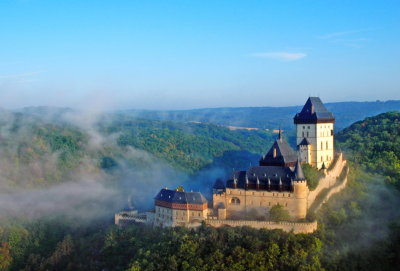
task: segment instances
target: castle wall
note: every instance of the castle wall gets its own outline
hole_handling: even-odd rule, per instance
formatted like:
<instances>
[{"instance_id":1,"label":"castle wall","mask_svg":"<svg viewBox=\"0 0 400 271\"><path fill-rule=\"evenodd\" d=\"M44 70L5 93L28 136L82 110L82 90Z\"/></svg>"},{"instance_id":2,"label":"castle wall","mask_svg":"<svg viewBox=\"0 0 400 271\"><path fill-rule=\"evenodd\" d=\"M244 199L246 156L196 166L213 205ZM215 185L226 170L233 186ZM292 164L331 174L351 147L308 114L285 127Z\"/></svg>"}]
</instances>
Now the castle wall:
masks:
<instances>
[{"instance_id":1,"label":"castle wall","mask_svg":"<svg viewBox=\"0 0 400 271\"><path fill-rule=\"evenodd\" d=\"M336 179L340 174L343 168L346 163L346 161L342 160L342 154L339 154L339 156L334 168L331 171L327 172L327 173L326 177L321 179L318 186L314 191L310 191L308 197L308 206L311 206L320 192L325 188L329 188L335 185L337 180Z\"/></svg>"},{"instance_id":2,"label":"castle wall","mask_svg":"<svg viewBox=\"0 0 400 271\"><path fill-rule=\"evenodd\" d=\"M346 186L347 182L347 175L349 172L349 168L347 167L346 177L344 179L341 183L336 185L330 189L328 193L325 195L323 200L316 206L314 211L316 212L321 207L323 203L327 202L332 195L341 191Z\"/></svg>"},{"instance_id":3,"label":"castle wall","mask_svg":"<svg viewBox=\"0 0 400 271\"><path fill-rule=\"evenodd\" d=\"M281 229L288 232L293 230L294 234L303 233L310 233L314 232L317 228L317 221L309 223L301 223L279 222L259 221L237 220L220 220L206 219L206 224L214 227L218 227L226 225L233 227L242 226L249 226L258 229L266 228L267 229Z\"/></svg>"},{"instance_id":4,"label":"castle wall","mask_svg":"<svg viewBox=\"0 0 400 271\"><path fill-rule=\"evenodd\" d=\"M294 192L264 191L237 189L233 189L227 188L225 196L213 195L214 204L214 208L218 209L219 202L224 202L226 209L226 219L254 219L257 217L263 217L268 220L269 216L269 212L271 207L278 204L285 207L288 210L291 217L291 221L295 221L306 216L307 208L308 187L305 181L295 184Z\"/></svg>"}]
</instances>

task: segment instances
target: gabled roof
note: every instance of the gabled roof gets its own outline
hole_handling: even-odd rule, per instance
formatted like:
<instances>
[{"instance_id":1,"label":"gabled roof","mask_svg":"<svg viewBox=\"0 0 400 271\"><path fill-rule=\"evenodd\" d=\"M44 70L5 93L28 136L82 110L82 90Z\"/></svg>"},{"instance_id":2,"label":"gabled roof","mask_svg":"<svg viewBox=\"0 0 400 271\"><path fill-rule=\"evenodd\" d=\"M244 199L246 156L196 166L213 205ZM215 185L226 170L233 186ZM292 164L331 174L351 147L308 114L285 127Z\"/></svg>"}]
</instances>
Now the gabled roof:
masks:
<instances>
[{"instance_id":1,"label":"gabled roof","mask_svg":"<svg viewBox=\"0 0 400 271\"><path fill-rule=\"evenodd\" d=\"M213 189L225 189L225 186L222 180L221 179L217 179L213 187Z\"/></svg>"},{"instance_id":2,"label":"gabled roof","mask_svg":"<svg viewBox=\"0 0 400 271\"><path fill-rule=\"evenodd\" d=\"M161 189L154 199L157 200L174 203L189 204L204 204L208 202L203 196L200 192L187 192L164 189Z\"/></svg>"},{"instance_id":3,"label":"gabled roof","mask_svg":"<svg viewBox=\"0 0 400 271\"><path fill-rule=\"evenodd\" d=\"M304 138L300 143L299 145L311 145L311 144L308 140L307 138Z\"/></svg>"},{"instance_id":4,"label":"gabled roof","mask_svg":"<svg viewBox=\"0 0 400 271\"><path fill-rule=\"evenodd\" d=\"M283 138L276 140L270 149L267 154L260 159L260 165L276 165L280 164L283 166L288 163L295 162L297 158L297 154L293 151L289 145ZM274 149L276 149L276 155L274 158Z\"/></svg>"},{"instance_id":5,"label":"gabled roof","mask_svg":"<svg viewBox=\"0 0 400 271\"><path fill-rule=\"evenodd\" d=\"M309 123L330 122L335 122L335 118L333 114L330 112L328 112L326 108L322 102L319 97L309 97L301 112L296 114L294 118L294 122L295 124L302 123Z\"/></svg>"}]
</instances>

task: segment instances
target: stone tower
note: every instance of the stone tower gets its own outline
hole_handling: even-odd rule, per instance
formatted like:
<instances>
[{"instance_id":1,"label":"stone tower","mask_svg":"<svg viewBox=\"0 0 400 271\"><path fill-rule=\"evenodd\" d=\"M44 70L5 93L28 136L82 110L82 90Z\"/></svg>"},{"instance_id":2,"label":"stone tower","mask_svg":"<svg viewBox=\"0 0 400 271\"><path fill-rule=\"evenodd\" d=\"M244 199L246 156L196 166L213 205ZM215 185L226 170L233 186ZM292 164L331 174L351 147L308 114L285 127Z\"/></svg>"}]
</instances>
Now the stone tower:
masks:
<instances>
[{"instance_id":1,"label":"stone tower","mask_svg":"<svg viewBox=\"0 0 400 271\"><path fill-rule=\"evenodd\" d=\"M296 114L294 118L294 122L296 125L296 132L297 148L299 152L301 161L306 162L319 169L322 168L324 163L327 168L332 163L334 156L334 128L335 118L330 111L329 113L319 97L309 97L301 112Z\"/></svg>"}]
</instances>

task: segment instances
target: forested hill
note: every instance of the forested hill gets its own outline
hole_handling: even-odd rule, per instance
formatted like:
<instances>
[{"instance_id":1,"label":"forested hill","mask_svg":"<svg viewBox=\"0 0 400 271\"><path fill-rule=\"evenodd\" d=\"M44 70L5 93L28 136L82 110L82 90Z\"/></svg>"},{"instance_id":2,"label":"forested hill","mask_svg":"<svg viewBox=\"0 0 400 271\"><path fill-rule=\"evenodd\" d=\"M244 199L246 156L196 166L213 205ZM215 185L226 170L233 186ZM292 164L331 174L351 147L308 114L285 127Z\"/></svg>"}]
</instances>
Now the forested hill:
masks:
<instances>
[{"instance_id":1,"label":"forested hill","mask_svg":"<svg viewBox=\"0 0 400 271\"><path fill-rule=\"evenodd\" d=\"M346 188L329 199L316 214L310 213L301 222L318 220L318 230L311 234L286 233L280 230L255 229L248 227L226 227L214 228L203 225L198 231L181 227L165 229L133 225L120 229L112 221L114 213L121 210L117 203L126 199L126 192L133 192L134 202L145 201L153 205L153 197L160 187L183 185L185 189L192 189L193 180L202 187L210 186L209 179L214 177L213 169L235 166L247 167L249 162L257 159L264 148L268 149L276 135L263 131L231 131L225 127L209 124L181 123L106 114L88 118L67 110L68 118L57 110L53 116L44 108L40 109L46 117L37 114L34 107L27 112L16 114L2 109L0 114L0 270L178 270L400 270L400 194L391 184L397 180L397 172L390 171L398 166L398 150L399 112L390 112L358 122L338 134L336 143L342 147L350 169ZM180 169L188 171L179 175Z\"/></svg>"},{"instance_id":2,"label":"forested hill","mask_svg":"<svg viewBox=\"0 0 400 271\"><path fill-rule=\"evenodd\" d=\"M373 117L369 117L355 123L341 131L337 135L336 139L343 150L345 150L350 159L361 166L364 169L370 172L375 172L384 175L387 182L399 184L400 176L400 113L396 111L381 114Z\"/></svg>"},{"instance_id":3,"label":"forested hill","mask_svg":"<svg viewBox=\"0 0 400 271\"><path fill-rule=\"evenodd\" d=\"M294 129L293 118L302 108L303 104L298 106L284 107L254 107L232 108L213 108L207 109L185 110L158 111L152 110L132 110L118 111L117 113L137 116L142 118L168 120L184 122L194 121L219 124L220 125L246 127L268 129L278 129L280 121L285 130L290 130ZM326 108L334 114L336 118L335 130L339 131L357 121L367 117L390 111L400 110L400 101L377 101L375 102L347 102L325 103Z\"/></svg>"}]
</instances>

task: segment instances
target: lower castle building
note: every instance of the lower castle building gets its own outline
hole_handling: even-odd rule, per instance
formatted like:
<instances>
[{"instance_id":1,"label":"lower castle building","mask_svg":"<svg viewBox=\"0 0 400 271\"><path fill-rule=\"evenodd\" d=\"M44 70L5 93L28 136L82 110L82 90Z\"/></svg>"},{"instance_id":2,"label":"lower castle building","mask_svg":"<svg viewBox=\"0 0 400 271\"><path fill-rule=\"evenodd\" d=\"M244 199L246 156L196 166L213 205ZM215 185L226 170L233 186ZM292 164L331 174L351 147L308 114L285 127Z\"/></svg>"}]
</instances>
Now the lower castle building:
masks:
<instances>
[{"instance_id":1,"label":"lower castle building","mask_svg":"<svg viewBox=\"0 0 400 271\"><path fill-rule=\"evenodd\" d=\"M258 166L250 166L246 171L233 171L228 179L224 182L219 179L214 183L212 202L208 202L200 192L188 192L175 190L161 189L155 198L155 209L142 213L122 212L115 215L115 224L122 225L131 222L140 222L163 227L173 227L177 226L198 227L204 221L209 225L217 227L224 225L236 226L247 225L258 228L279 228L289 231L293 229L295 233L302 232L313 232L317 226L316 221L311 223L300 223L299 220L305 218L309 209L321 191L326 188L330 190L325 196L327 197L343 188L347 182L347 178L339 185L336 180L342 171L346 163L342 158L342 153L333 154L333 131L322 131L324 126L332 129L334 120L332 113L327 112L319 98L309 98L301 113L295 115L295 122L297 126L297 153L292 150L287 142L283 139L281 127L277 139L273 144L267 154L261 157ZM325 173L325 178L321 179L318 186L314 191L310 191L301 166L302 162L308 163ZM289 212L290 218L288 222L278 223L269 221L269 212L274 205L281 205ZM308 127L307 121L315 124ZM329 165L331 170L326 170ZM308 132L306 127L311 128ZM322 129L317 128L318 124Z\"/></svg>"}]
</instances>

